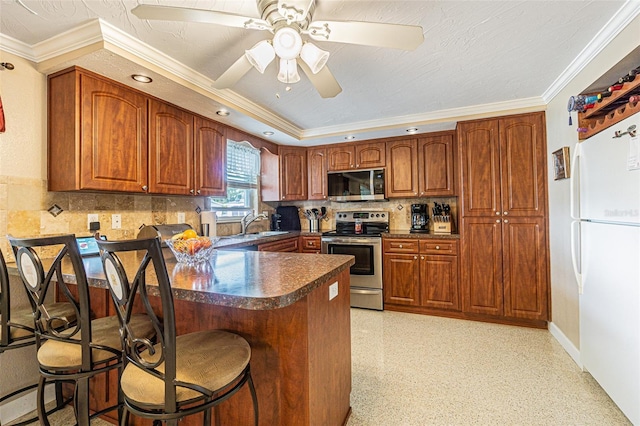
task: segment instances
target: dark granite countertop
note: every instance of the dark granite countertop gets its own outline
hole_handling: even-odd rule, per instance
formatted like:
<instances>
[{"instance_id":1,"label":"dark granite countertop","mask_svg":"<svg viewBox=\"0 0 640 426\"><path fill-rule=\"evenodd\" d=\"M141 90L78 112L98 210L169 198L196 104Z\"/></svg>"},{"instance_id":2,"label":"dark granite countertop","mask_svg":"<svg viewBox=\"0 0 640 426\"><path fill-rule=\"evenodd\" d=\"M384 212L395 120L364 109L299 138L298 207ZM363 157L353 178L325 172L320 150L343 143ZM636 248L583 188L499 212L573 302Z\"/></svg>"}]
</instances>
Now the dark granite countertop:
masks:
<instances>
[{"instance_id":1,"label":"dark granite countertop","mask_svg":"<svg viewBox=\"0 0 640 426\"><path fill-rule=\"evenodd\" d=\"M254 310L267 310L281 308L292 304L301 299L318 287L354 264L354 256L293 253L241 251L227 251L222 248L215 252L210 261L194 267L177 263L170 253L166 256L167 269L175 298L200 303ZM90 287L108 288L99 257L94 256L83 259ZM124 253L120 258L126 266L137 267L138 262L137 253ZM75 275L64 269L66 282L75 283ZM157 281L151 269L147 275L148 283L153 284ZM150 285L148 290L150 295L158 295L157 286ZM17 269L14 263L8 266L9 273L17 275Z\"/></svg>"},{"instance_id":2,"label":"dark granite countertop","mask_svg":"<svg viewBox=\"0 0 640 426\"><path fill-rule=\"evenodd\" d=\"M424 239L459 239L461 235L457 234L444 234L422 233L410 233L410 230L406 229L390 229L389 232L381 234L383 238L401 238Z\"/></svg>"}]
</instances>

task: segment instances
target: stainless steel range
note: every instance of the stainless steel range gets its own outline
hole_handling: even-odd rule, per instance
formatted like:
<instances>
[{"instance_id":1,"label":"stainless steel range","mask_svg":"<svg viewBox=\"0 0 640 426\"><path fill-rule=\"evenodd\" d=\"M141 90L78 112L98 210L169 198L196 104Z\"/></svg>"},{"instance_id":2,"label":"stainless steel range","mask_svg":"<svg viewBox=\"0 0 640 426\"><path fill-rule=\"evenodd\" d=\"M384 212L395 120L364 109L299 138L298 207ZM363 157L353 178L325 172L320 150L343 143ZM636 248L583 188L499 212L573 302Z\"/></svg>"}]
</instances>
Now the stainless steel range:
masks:
<instances>
[{"instance_id":1,"label":"stainless steel range","mask_svg":"<svg viewBox=\"0 0 640 426\"><path fill-rule=\"evenodd\" d=\"M389 215L387 211L377 210L370 211L336 211L336 230L323 233L321 248L322 253L331 254L346 254L355 256L355 263L350 270L351 294L351 306L355 307L379 310L383 310L382 255L381 233L389 231Z\"/></svg>"}]
</instances>

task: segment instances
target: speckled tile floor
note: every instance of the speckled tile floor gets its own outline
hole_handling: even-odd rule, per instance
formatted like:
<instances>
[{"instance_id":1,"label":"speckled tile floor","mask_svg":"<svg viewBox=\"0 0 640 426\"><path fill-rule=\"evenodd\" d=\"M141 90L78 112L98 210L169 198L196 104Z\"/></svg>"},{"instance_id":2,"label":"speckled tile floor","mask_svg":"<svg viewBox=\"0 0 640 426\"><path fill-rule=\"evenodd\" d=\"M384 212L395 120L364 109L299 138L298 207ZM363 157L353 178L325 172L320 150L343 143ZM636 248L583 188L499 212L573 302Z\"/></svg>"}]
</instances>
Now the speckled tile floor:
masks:
<instances>
[{"instance_id":1,"label":"speckled tile floor","mask_svg":"<svg viewBox=\"0 0 640 426\"><path fill-rule=\"evenodd\" d=\"M412 425L625 425L631 424L590 375L583 373L548 331L387 311L382 312L352 309L352 415L347 426Z\"/></svg>"},{"instance_id":2,"label":"speckled tile floor","mask_svg":"<svg viewBox=\"0 0 640 426\"><path fill-rule=\"evenodd\" d=\"M352 328L353 378L351 401L353 412L347 426L506 425L564 425L599 426L630 425L630 423L589 374L583 373L548 331L386 311L382 312L352 309ZM72 423L72 410L66 409L51 425L66 426ZM95 420L91 426L107 426L106 422Z\"/></svg>"}]
</instances>

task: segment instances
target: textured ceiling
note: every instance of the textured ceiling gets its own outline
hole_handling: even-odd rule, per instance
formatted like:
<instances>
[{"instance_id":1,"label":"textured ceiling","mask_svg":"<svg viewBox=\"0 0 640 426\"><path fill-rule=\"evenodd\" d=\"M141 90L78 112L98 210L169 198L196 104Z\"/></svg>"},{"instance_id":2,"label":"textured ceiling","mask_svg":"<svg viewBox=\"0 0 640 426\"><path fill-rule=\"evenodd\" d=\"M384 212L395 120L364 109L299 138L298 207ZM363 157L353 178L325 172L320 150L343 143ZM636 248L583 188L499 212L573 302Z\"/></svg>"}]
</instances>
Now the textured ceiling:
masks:
<instances>
[{"instance_id":1,"label":"textured ceiling","mask_svg":"<svg viewBox=\"0 0 640 426\"><path fill-rule=\"evenodd\" d=\"M316 44L330 53L328 65L344 91L333 99L322 99L304 76L286 92L284 84L277 82L275 61L262 75L253 69L231 89L238 96L285 123L289 133L276 132L275 142L309 144L339 141L347 134L357 134L358 138L406 134L404 129L415 125L423 132L453 127L459 111L468 111L470 106L496 105L495 110L500 113L500 105L527 100L528 104L543 108L542 96L625 2L616 0L592 1L341 1L318 0L314 18L322 20L349 20L421 25L426 41L413 52L326 42ZM169 5L208 9L259 17L255 1L95 0L21 0L38 15L31 13L13 0L0 0L0 33L31 47L98 18L172 58L181 67L195 71L213 82L250 47L260 40L271 37L269 33L198 23L183 23L140 20L129 12L139 3ZM110 76L134 68L137 60L102 51L86 58L78 57L63 64L79 63ZM260 113L244 114L248 116L231 123L258 135L273 125L274 119L263 118ZM192 92L167 86L163 92L165 99L187 107ZM199 108L207 108L207 94L200 94ZM216 102L225 103L216 91L211 89ZM159 89L144 89L155 95ZM229 101L230 110L239 110Z\"/></svg>"}]
</instances>

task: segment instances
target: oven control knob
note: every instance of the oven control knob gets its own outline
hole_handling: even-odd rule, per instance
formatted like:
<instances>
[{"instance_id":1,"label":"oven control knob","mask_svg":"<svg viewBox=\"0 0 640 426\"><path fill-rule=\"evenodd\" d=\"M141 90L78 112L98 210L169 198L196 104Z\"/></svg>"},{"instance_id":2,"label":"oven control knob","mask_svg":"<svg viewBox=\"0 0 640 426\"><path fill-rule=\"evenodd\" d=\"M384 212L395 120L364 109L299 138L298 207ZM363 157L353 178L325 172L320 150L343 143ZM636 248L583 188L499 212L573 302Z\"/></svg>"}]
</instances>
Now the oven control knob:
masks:
<instances>
[{"instance_id":1,"label":"oven control knob","mask_svg":"<svg viewBox=\"0 0 640 426\"><path fill-rule=\"evenodd\" d=\"M385 216L384 212L381 216L381 217L385 217Z\"/></svg>"}]
</instances>

